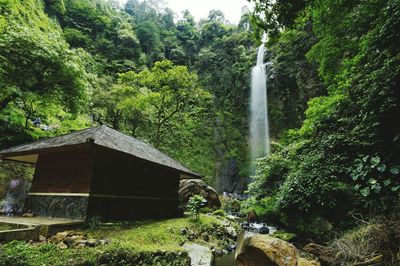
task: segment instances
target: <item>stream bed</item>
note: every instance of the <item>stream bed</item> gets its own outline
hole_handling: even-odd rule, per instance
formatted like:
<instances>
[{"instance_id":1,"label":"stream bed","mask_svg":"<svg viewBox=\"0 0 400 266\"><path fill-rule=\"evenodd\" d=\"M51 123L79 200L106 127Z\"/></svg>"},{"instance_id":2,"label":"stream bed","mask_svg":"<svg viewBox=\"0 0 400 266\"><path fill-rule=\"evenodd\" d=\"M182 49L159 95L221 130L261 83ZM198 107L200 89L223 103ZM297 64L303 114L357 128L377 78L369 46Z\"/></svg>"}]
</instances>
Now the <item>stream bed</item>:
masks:
<instances>
[{"instance_id":1,"label":"stream bed","mask_svg":"<svg viewBox=\"0 0 400 266\"><path fill-rule=\"evenodd\" d=\"M252 223L248 223L244 222L243 224L242 222L242 228L247 232L259 233L264 234L272 234L277 230L275 227L269 226L263 223L258 223L256 222ZM235 248L231 251L223 255L214 257L213 264L211 265L216 266L232 266L236 265L235 258Z\"/></svg>"},{"instance_id":2,"label":"stream bed","mask_svg":"<svg viewBox=\"0 0 400 266\"><path fill-rule=\"evenodd\" d=\"M230 252L221 256L215 257L213 262L213 266L232 266L236 265L235 260L235 252L234 250Z\"/></svg>"}]
</instances>

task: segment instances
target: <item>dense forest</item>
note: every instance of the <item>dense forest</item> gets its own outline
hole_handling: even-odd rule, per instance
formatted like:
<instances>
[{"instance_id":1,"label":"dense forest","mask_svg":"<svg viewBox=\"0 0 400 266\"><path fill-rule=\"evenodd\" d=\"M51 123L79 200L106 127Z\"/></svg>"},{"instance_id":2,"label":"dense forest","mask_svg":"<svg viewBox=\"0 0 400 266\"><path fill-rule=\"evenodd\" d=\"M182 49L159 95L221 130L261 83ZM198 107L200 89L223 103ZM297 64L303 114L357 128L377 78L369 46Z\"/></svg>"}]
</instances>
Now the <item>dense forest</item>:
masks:
<instances>
[{"instance_id":1,"label":"dense forest","mask_svg":"<svg viewBox=\"0 0 400 266\"><path fill-rule=\"evenodd\" d=\"M242 212L254 210L259 218L296 234L301 239L329 242L335 235L356 227L355 217L360 220L382 217L399 217L400 176L400 2L396 0L339 1L329 0L252 1L255 5L254 10L244 11L238 25L229 23L221 11L215 10L197 23L188 10L179 17L172 10L152 0L128 0L125 6L114 0L1 0L0 8L0 149L44 137L56 136L92 126L103 124L149 143L204 176L204 180L218 190L248 195L248 199L242 202ZM250 162L248 140L249 79L263 31L268 35L266 59L271 63L268 69L268 100L272 151L269 156ZM2 166L2 178L13 169Z\"/></svg>"},{"instance_id":2,"label":"dense forest","mask_svg":"<svg viewBox=\"0 0 400 266\"><path fill-rule=\"evenodd\" d=\"M41 137L58 135L97 124L105 124L145 141L160 149L205 176L210 183L215 183L227 160L234 159L246 175L247 157L247 102L249 70L254 58L254 48L249 14L245 14L238 26L229 24L220 11L213 11L197 24L187 10L177 22L176 15L170 9L159 6L157 1L129 1L122 7L115 1L32 1L5 1L1 3L1 53L1 143L2 147ZM42 126L32 124L39 118Z\"/></svg>"},{"instance_id":3,"label":"dense forest","mask_svg":"<svg viewBox=\"0 0 400 266\"><path fill-rule=\"evenodd\" d=\"M290 115L281 115L290 129L283 132L270 157L257 161L258 170L249 189L252 196L248 203L268 218L291 227L294 231L318 238L329 239L330 226L343 229L354 226L354 214L365 217L398 213L400 186L400 129L398 121L400 113L400 69L399 65L400 45L400 6L398 1L327 1L278 1L274 3L256 0L256 24L270 33L270 46L273 71L270 80L271 94L277 92L285 94L284 101ZM292 108L304 108L304 116L295 117ZM270 109L271 120L279 121L276 110ZM305 94L311 96L305 108Z\"/></svg>"}]
</instances>

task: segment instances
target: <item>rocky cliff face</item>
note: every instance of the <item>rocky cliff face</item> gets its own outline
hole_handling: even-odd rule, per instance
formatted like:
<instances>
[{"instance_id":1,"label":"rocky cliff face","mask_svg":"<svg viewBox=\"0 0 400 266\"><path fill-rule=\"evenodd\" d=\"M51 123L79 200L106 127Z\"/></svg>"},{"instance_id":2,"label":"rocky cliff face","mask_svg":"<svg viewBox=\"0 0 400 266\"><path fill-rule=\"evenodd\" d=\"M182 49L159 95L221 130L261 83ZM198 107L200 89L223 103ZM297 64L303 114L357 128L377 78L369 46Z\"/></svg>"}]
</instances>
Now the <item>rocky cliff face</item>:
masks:
<instances>
[{"instance_id":1,"label":"rocky cliff face","mask_svg":"<svg viewBox=\"0 0 400 266\"><path fill-rule=\"evenodd\" d=\"M239 176L239 167L236 158L232 158L225 162L225 163L222 168L220 177L219 178L217 182L217 189L219 193L223 193L224 192L241 194L245 191L246 187L246 179Z\"/></svg>"}]
</instances>

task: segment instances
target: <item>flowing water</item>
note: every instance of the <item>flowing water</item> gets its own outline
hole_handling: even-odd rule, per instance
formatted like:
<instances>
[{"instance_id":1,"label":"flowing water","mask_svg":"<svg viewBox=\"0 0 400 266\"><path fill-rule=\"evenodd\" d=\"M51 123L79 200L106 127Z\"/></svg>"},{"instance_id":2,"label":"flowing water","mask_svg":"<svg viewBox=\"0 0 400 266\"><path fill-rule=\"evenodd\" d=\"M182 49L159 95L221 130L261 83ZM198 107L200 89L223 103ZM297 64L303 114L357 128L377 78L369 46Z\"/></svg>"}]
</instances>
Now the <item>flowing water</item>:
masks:
<instances>
[{"instance_id":1,"label":"flowing water","mask_svg":"<svg viewBox=\"0 0 400 266\"><path fill-rule=\"evenodd\" d=\"M236 265L234 251L231 252L214 258L213 266L232 266Z\"/></svg>"},{"instance_id":2,"label":"flowing water","mask_svg":"<svg viewBox=\"0 0 400 266\"><path fill-rule=\"evenodd\" d=\"M253 67L251 75L251 86L250 109L250 141L251 159L254 160L268 155L270 151L270 141L267 108L267 89L266 66L264 62L266 36L264 34L262 45L258 48L258 52L256 66Z\"/></svg>"}]
</instances>

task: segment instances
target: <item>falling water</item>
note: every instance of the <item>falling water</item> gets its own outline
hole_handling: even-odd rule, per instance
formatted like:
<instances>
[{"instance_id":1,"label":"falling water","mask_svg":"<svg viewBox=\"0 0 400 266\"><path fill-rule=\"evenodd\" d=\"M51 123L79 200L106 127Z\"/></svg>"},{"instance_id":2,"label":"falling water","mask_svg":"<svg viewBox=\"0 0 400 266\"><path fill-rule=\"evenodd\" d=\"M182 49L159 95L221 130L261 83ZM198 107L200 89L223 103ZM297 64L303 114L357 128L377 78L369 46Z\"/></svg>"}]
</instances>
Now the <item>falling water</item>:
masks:
<instances>
[{"instance_id":1,"label":"falling water","mask_svg":"<svg viewBox=\"0 0 400 266\"><path fill-rule=\"evenodd\" d=\"M264 55L266 51L265 47L266 37L264 33L262 44L258 49L257 61L252 70L250 108L250 139L251 159L254 160L268 155L270 151L270 147L269 130L267 108L267 81L265 68L267 64L264 64Z\"/></svg>"}]
</instances>

